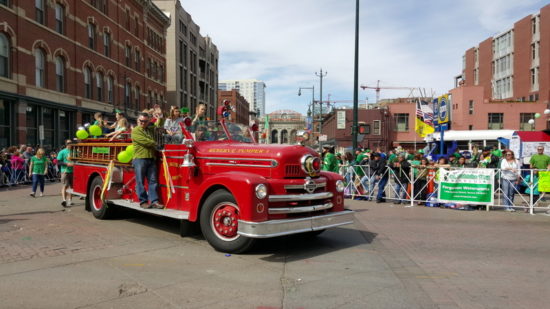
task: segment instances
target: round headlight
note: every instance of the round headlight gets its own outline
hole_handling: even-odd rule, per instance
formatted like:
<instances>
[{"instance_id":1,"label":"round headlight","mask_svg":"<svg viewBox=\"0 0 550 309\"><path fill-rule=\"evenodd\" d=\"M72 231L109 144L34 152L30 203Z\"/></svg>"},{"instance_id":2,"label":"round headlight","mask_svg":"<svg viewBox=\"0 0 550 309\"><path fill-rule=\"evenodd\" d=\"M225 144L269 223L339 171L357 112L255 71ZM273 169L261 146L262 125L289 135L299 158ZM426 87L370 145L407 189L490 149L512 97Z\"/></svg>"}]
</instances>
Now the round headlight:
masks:
<instances>
[{"instance_id":1,"label":"round headlight","mask_svg":"<svg viewBox=\"0 0 550 309\"><path fill-rule=\"evenodd\" d=\"M336 190L339 192L343 192L345 188L345 185L343 181L341 180L337 180L336 183Z\"/></svg>"},{"instance_id":2,"label":"round headlight","mask_svg":"<svg viewBox=\"0 0 550 309\"><path fill-rule=\"evenodd\" d=\"M255 193L258 199L264 199L267 195L267 188L265 184L258 184L255 188Z\"/></svg>"}]
</instances>

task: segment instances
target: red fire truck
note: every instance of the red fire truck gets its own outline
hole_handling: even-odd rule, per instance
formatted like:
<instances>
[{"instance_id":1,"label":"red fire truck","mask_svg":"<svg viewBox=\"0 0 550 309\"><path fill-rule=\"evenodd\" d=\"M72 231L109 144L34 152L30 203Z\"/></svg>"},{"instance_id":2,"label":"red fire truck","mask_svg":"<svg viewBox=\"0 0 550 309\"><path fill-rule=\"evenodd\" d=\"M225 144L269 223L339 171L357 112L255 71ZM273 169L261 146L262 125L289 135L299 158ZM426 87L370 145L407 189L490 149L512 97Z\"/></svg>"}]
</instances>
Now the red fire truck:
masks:
<instances>
[{"instance_id":1,"label":"red fire truck","mask_svg":"<svg viewBox=\"0 0 550 309\"><path fill-rule=\"evenodd\" d=\"M159 149L157 162L160 201L165 205L165 209L143 209L139 205L135 189L135 177L131 163L121 163L116 156L132 143L129 137L112 142L99 138L82 140L73 147L71 158L74 162L74 194L84 196L86 201L86 209L99 219L109 218L120 207L180 220L182 237L199 224L204 238L218 251L237 253L245 251L258 239L300 233L318 234L328 228L353 223L353 211L344 209L344 187L343 178L335 173L320 171L321 162L317 153L308 147L301 145L258 144L254 138L258 125L248 127L227 122L226 117L231 106L227 104L219 109L220 121L207 121L191 125L190 119L186 119L182 125L183 141L177 144L163 143L162 134L158 138Z\"/></svg>"}]
</instances>

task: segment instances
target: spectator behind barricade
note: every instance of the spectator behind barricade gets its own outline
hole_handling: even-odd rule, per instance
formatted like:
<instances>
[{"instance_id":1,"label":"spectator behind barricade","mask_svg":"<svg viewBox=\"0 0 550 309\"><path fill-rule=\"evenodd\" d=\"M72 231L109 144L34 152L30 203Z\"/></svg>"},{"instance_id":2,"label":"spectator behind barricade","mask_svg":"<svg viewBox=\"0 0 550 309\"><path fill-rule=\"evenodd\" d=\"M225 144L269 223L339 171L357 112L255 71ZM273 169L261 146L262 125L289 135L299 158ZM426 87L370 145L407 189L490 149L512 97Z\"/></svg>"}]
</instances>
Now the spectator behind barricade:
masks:
<instances>
[{"instance_id":1,"label":"spectator behind barricade","mask_svg":"<svg viewBox=\"0 0 550 309\"><path fill-rule=\"evenodd\" d=\"M31 158L29 167L30 171L29 174L29 178L32 178L32 191L29 195L34 198L36 193L37 186L40 185L40 197L44 196L43 195L45 182L45 176L48 170L48 165L49 159L45 155L45 150L42 148L38 148L36 155Z\"/></svg>"},{"instance_id":2,"label":"spectator behind barricade","mask_svg":"<svg viewBox=\"0 0 550 309\"><path fill-rule=\"evenodd\" d=\"M522 185L526 186L525 193L530 195L532 192L533 198L533 204L537 203L540 197L540 192L538 188L539 184L539 179L538 170L533 170L532 173L532 178L530 173L526 176L525 176ZM549 210L545 213L550 214L550 210ZM529 208L524 211L529 212Z\"/></svg>"},{"instance_id":3,"label":"spectator behind barricade","mask_svg":"<svg viewBox=\"0 0 550 309\"><path fill-rule=\"evenodd\" d=\"M181 110L173 106L170 111L169 119L168 117L164 124L164 129L166 130L165 139L165 143L176 144L181 144L183 138L181 126L180 124L183 123L184 119L181 115Z\"/></svg>"},{"instance_id":4,"label":"spectator behind barricade","mask_svg":"<svg viewBox=\"0 0 550 309\"><path fill-rule=\"evenodd\" d=\"M5 186L9 185L10 169L10 164L8 158L7 152L5 151L0 154L0 186Z\"/></svg>"},{"instance_id":5,"label":"spectator behind barricade","mask_svg":"<svg viewBox=\"0 0 550 309\"><path fill-rule=\"evenodd\" d=\"M363 199L370 200L370 197L373 195L376 184L380 181L381 177L376 175L378 175L377 171L380 167L381 161L384 161L379 153L373 153L367 161L366 156L361 165L367 166L368 164L368 168L366 168L366 175L362 177L360 181L363 188L366 193L367 197L365 198L359 197L355 199ZM381 175L385 172L382 170Z\"/></svg>"},{"instance_id":6,"label":"spectator behind barricade","mask_svg":"<svg viewBox=\"0 0 550 309\"><path fill-rule=\"evenodd\" d=\"M550 164L550 156L544 154L544 146L540 144L537 148L537 154L532 155L529 162L530 166L531 169L544 170L548 169L548 168Z\"/></svg>"},{"instance_id":7,"label":"spectator behind barricade","mask_svg":"<svg viewBox=\"0 0 550 309\"><path fill-rule=\"evenodd\" d=\"M427 183L428 175L430 164L427 158L421 158L418 165L413 165L417 170L417 174L415 179L414 188L414 193L415 197L422 201L426 201ZM424 204L421 202L419 202L419 205Z\"/></svg>"},{"instance_id":8,"label":"spectator behind barricade","mask_svg":"<svg viewBox=\"0 0 550 309\"><path fill-rule=\"evenodd\" d=\"M520 164L516 159L512 150L505 150L505 158L500 162L501 176L501 188L503 192L504 197L504 201L505 211L513 212L515 211L512 207L517 184L519 184L519 174Z\"/></svg>"},{"instance_id":9,"label":"spectator behind barricade","mask_svg":"<svg viewBox=\"0 0 550 309\"><path fill-rule=\"evenodd\" d=\"M353 166L355 163L355 161L351 152L346 152L344 157L345 171L344 177L346 182L346 185L350 183L353 179Z\"/></svg>"},{"instance_id":10,"label":"spectator behind barricade","mask_svg":"<svg viewBox=\"0 0 550 309\"><path fill-rule=\"evenodd\" d=\"M385 187L388 181L389 176L388 176L386 163L387 161L381 157L377 152L373 156L375 162L370 165L371 172L373 175L374 179L378 184L378 191L376 199L376 203L381 203L386 202ZM375 183L371 185L371 193L373 192Z\"/></svg>"},{"instance_id":11,"label":"spectator behind barricade","mask_svg":"<svg viewBox=\"0 0 550 309\"><path fill-rule=\"evenodd\" d=\"M360 180L365 174L364 169L361 165L366 155L363 151L363 149L361 148L357 148L356 150L355 163L356 167L355 169L355 173Z\"/></svg>"},{"instance_id":12,"label":"spectator behind barricade","mask_svg":"<svg viewBox=\"0 0 550 309\"><path fill-rule=\"evenodd\" d=\"M323 159L322 170L324 171L328 171L338 173L339 169L339 164L337 159L335 155L334 154L334 147L328 144L324 144L323 147L323 155L324 153Z\"/></svg>"},{"instance_id":13,"label":"spectator behind barricade","mask_svg":"<svg viewBox=\"0 0 550 309\"><path fill-rule=\"evenodd\" d=\"M485 147L482 152L480 157L480 161L478 167L483 168L498 168L498 166L500 158L499 158L492 153L493 148L489 147Z\"/></svg>"},{"instance_id":14,"label":"spectator behind barricade","mask_svg":"<svg viewBox=\"0 0 550 309\"><path fill-rule=\"evenodd\" d=\"M464 156L459 156L458 159L457 159L454 167L465 168L470 166L467 165L466 158Z\"/></svg>"},{"instance_id":15,"label":"spectator behind barricade","mask_svg":"<svg viewBox=\"0 0 550 309\"><path fill-rule=\"evenodd\" d=\"M57 157L57 153L53 151L49 154L48 174L48 179L52 182L56 181L59 175L59 172L57 162L58 162Z\"/></svg>"},{"instance_id":16,"label":"spectator behind barricade","mask_svg":"<svg viewBox=\"0 0 550 309\"><path fill-rule=\"evenodd\" d=\"M336 153L335 156L339 165L340 166L344 164L341 153Z\"/></svg>"},{"instance_id":17,"label":"spectator behind barricade","mask_svg":"<svg viewBox=\"0 0 550 309\"><path fill-rule=\"evenodd\" d=\"M397 156L394 150L390 150L389 152L388 150L387 158L388 156L387 161L388 162L394 162L397 157Z\"/></svg>"},{"instance_id":18,"label":"spectator behind barricade","mask_svg":"<svg viewBox=\"0 0 550 309\"><path fill-rule=\"evenodd\" d=\"M24 162L29 163L30 159L33 157L34 153L34 151L32 147L26 147L26 149L22 154L22 158L26 161Z\"/></svg>"},{"instance_id":19,"label":"spectator behind barricade","mask_svg":"<svg viewBox=\"0 0 550 309\"><path fill-rule=\"evenodd\" d=\"M125 132L129 131L129 124L123 113L119 110L117 109L115 114L116 120L113 124L108 127L110 129L114 129L114 131L105 135L105 137L110 137L110 141L112 141L118 137Z\"/></svg>"},{"instance_id":20,"label":"spectator behind barricade","mask_svg":"<svg viewBox=\"0 0 550 309\"><path fill-rule=\"evenodd\" d=\"M386 153L383 152L380 147L376 147L376 148L375 152L380 154L381 158L385 159L386 161L388 157L387 157Z\"/></svg>"},{"instance_id":21,"label":"spectator behind barricade","mask_svg":"<svg viewBox=\"0 0 550 309\"><path fill-rule=\"evenodd\" d=\"M410 163L406 159L405 155L399 155L397 162L394 162L389 165L393 172L393 176L395 181L394 188L396 195L396 201L394 201L394 204L400 204L401 202L405 202L407 195L407 188L410 183Z\"/></svg>"},{"instance_id":22,"label":"spectator behind barricade","mask_svg":"<svg viewBox=\"0 0 550 309\"><path fill-rule=\"evenodd\" d=\"M12 155L10 161L11 169L12 171L11 180L10 180L12 185L16 185L23 181L23 180L25 176L25 160L20 156L20 152L19 151L15 151Z\"/></svg>"}]
</instances>

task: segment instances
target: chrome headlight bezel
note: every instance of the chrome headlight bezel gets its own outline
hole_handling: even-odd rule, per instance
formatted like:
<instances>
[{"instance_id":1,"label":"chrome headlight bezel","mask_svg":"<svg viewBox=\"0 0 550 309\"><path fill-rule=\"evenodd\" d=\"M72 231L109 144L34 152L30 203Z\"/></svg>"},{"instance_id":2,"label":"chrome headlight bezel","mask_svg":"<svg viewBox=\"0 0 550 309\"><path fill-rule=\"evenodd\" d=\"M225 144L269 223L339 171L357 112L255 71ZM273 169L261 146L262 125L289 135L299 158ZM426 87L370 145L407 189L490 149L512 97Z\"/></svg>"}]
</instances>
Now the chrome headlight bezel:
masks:
<instances>
[{"instance_id":1,"label":"chrome headlight bezel","mask_svg":"<svg viewBox=\"0 0 550 309\"><path fill-rule=\"evenodd\" d=\"M344 181L340 180L337 180L336 183L336 188L337 192L341 192L340 193L344 191L345 187Z\"/></svg>"},{"instance_id":2,"label":"chrome headlight bezel","mask_svg":"<svg viewBox=\"0 0 550 309\"><path fill-rule=\"evenodd\" d=\"M321 164L320 159L310 154L308 154L303 156L300 160L301 165L301 169L307 174L310 175L314 175L319 173ZM316 161L318 161L319 168L317 169L314 168L314 161L318 160Z\"/></svg>"},{"instance_id":3,"label":"chrome headlight bezel","mask_svg":"<svg viewBox=\"0 0 550 309\"><path fill-rule=\"evenodd\" d=\"M267 190L267 186L264 184L258 184L255 188L255 194L257 198L261 200L262 199L266 198L268 193Z\"/></svg>"}]
</instances>

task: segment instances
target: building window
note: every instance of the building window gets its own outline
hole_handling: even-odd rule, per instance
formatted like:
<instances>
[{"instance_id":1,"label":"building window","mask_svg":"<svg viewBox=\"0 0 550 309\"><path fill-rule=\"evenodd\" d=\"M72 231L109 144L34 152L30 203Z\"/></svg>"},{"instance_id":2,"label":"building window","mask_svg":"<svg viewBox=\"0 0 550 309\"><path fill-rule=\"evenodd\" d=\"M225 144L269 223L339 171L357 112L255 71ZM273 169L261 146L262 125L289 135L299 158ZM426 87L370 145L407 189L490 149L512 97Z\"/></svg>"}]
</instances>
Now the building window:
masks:
<instances>
[{"instance_id":1,"label":"building window","mask_svg":"<svg viewBox=\"0 0 550 309\"><path fill-rule=\"evenodd\" d=\"M140 110L140 90L139 86L136 86L135 89L134 97L135 103L134 107L136 110Z\"/></svg>"},{"instance_id":2,"label":"building window","mask_svg":"<svg viewBox=\"0 0 550 309\"><path fill-rule=\"evenodd\" d=\"M488 129L495 130L499 130L504 128L503 123L503 113L489 113L488 116Z\"/></svg>"},{"instance_id":3,"label":"building window","mask_svg":"<svg viewBox=\"0 0 550 309\"><path fill-rule=\"evenodd\" d=\"M57 32L61 34L65 34L64 27L65 11L63 6L61 4L57 3L55 5L55 21L56 19L55 27Z\"/></svg>"},{"instance_id":4,"label":"building window","mask_svg":"<svg viewBox=\"0 0 550 309\"><path fill-rule=\"evenodd\" d=\"M379 120L374 120L373 125L373 135L381 135L381 121Z\"/></svg>"},{"instance_id":5,"label":"building window","mask_svg":"<svg viewBox=\"0 0 550 309\"><path fill-rule=\"evenodd\" d=\"M164 82L164 69L163 65L159 65L159 80L162 82Z\"/></svg>"},{"instance_id":6,"label":"building window","mask_svg":"<svg viewBox=\"0 0 550 309\"><path fill-rule=\"evenodd\" d=\"M130 30L130 18L131 20L130 14L130 10L127 8L125 11L126 16L125 17L125 28L128 30Z\"/></svg>"},{"instance_id":7,"label":"building window","mask_svg":"<svg viewBox=\"0 0 550 309\"><path fill-rule=\"evenodd\" d=\"M55 62L56 82L56 90L60 92L65 92L65 62L63 58L59 56L55 58Z\"/></svg>"},{"instance_id":8,"label":"building window","mask_svg":"<svg viewBox=\"0 0 550 309\"><path fill-rule=\"evenodd\" d=\"M96 42L96 27L94 24L90 23L88 25L88 47L95 50Z\"/></svg>"},{"instance_id":9,"label":"building window","mask_svg":"<svg viewBox=\"0 0 550 309\"><path fill-rule=\"evenodd\" d=\"M84 81L84 97L90 99L92 98L92 79L90 69L87 67L85 67L83 71Z\"/></svg>"},{"instance_id":10,"label":"building window","mask_svg":"<svg viewBox=\"0 0 550 309\"><path fill-rule=\"evenodd\" d=\"M474 102L473 100L469 100L469 114L472 115L473 115L474 109Z\"/></svg>"},{"instance_id":11,"label":"building window","mask_svg":"<svg viewBox=\"0 0 550 309\"><path fill-rule=\"evenodd\" d=\"M0 5L9 6L9 4L8 0L0 0Z\"/></svg>"},{"instance_id":12,"label":"building window","mask_svg":"<svg viewBox=\"0 0 550 309\"><path fill-rule=\"evenodd\" d=\"M114 85L113 78L110 76L108 76L107 79L107 102L114 104L114 91L113 93Z\"/></svg>"},{"instance_id":13,"label":"building window","mask_svg":"<svg viewBox=\"0 0 550 309\"><path fill-rule=\"evenodd\" d=\"M45 6L44 1L46 0L35 0L35 11L36 15L35 18L36 22L40 23L41 24L45 24Z\"/></svg>"},{"instance_id":14,"label":"building window","mask_svg":"<svg viewBox=\"0 0 550 309\"><path fill-rule=\"evenodd\" d=\"M131 102L131 86L129 82L128 81L125 85L124 91L125 95L124 100L124 106L126 107L130 106Z\"/></svg>"},{"instance_id":15,"label":"building window","mask_svg":"<svg viewBox=\"0 0 550 309\"><path fill-rule=\"evenodd\" d=\"M10 76L10 47L8 39L6 35L2 33L0 33L0 77L4 77L9 78Z\"/></svg>"},{"instance_id":16,"label":"building window","mask_svg":"<svg viewBox=\"0 0 550 309\"><path fill-rule=\"evenodd\" d=\"M131 63L131 47L128 45L126 45L125 52L125 63L127 67L130 67Z\"/></svg>"},{"instance_id":17,"label":"building window","mask_svg":"<svg viewBox=\"0 0 550 309\"><path fill-rule=\"evenodd\" d=\"M108 57L110 57L111 36L109 32L104 32L103 37L104 51L104 55Z\"/></svg>"},{"instance_id":18,"label":"building window","mask_svg":"<svg viewBox=\"0 0 550 309\"><path fill-rule=\"evenodd\" d=\"M469 125L468 128L469 130L473 130L473 125Z\"/></svg>"},{"instance_id":19,"label":"building window","mask_svg":"<svg viewBox=\"0 0 550 309\"><path fill-rule=\"evenodd\" d=\"M139 20L137 16L135 16L135 27L134 32L135 36L139 37Z\"/></svg>"},{"instance_id":20,"label":"building window","mask_svg":"<svg viewBox=\"0 0 550 309\"><path fill-rule=\"evenodd\" d=\"M45 56L44 52L40 49L36 49L34 53L35 61L35 85L38 87L45 87Z\"/></svg>"},{"instance_id":21,"label":"building window","mask_svg":"<svg viewBox=\"0 0 550 309\"><path fill-rule=\"evenodd\" d=\"M534 124L530 124L528 123L530 119L535 119L535 113L520 113L520 123L519 130L524 131L533 131L535 130L535 126Z\"/></svg>"},{"instance_id":22,"label":"building window","mask_svg":"<svg viewBox=\"0 0 550 309\"><path fill-rule=\"evenodd\" d=\"M104 82L102 73L98 72L96 74L96 81L97 99L99 101L103 101L103 84Z\"/></svg>"},{"instance_id":23,"label":"building window","mask_svg":"<svg viewBox=\"0 0 550 309\"><path fill-rule=\"evenodd\" d=\"M141 51L137 50L135 52L135 70L139 72L141 68L141 57L140 52Z\"/></svg>"},{"instance_id":24,"label":"building window","mask_svg":"<svg viewBox=\"0 0 550 309\"><path fill-rule=\"evenodd\" d=\"M395 114L395 131L400 132L408 132L409 130L409 114L407 113L399 113Z\"/></svg>"}]
</instances>

